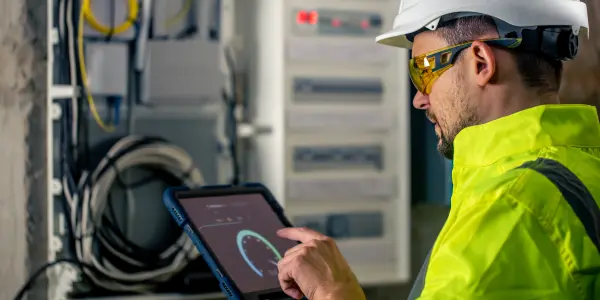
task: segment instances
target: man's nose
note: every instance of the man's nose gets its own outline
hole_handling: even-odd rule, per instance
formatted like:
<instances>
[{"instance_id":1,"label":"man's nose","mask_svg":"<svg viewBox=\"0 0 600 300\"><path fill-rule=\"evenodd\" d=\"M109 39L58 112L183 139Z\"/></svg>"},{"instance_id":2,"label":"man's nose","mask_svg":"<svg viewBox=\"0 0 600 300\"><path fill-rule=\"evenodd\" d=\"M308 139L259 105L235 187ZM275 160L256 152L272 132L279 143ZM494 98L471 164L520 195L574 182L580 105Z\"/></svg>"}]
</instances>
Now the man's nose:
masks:
<instances>
[{"instance_id":1,"label":"man's nose","mask_svg":"<svg viewBox=\"0 0 600 300\"><path fill-rule=\"evenodd\" d=\"M413 105L415 108L425 110L429 108L430 106L429 97L428 95L424 95L420 92L417 92L413 99Z\"/></svg>"}]
</instances>

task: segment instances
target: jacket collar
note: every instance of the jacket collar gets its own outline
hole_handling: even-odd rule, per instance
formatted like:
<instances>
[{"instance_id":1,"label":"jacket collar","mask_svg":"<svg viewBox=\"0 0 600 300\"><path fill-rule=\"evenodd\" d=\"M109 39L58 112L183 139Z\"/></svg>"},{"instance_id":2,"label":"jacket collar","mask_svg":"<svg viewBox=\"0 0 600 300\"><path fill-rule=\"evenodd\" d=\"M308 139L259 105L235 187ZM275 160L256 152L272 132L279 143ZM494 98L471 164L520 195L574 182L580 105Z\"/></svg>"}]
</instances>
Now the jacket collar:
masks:
<instances>
[{"instance_id":1,"label":"jacket collar","mask_svg":"<svg viewBox=\"0 0 600 300\"><path fill-rule=\"evenodd\" d=\"M524 110L502 118L480 125L464 128L456 137L454 143L454 164L458 166L487 166L505 157L547 147L554 146L600 147L600 126L596 109L592 106L582 105L543 105Z\"/></svg>"}]
</instances>

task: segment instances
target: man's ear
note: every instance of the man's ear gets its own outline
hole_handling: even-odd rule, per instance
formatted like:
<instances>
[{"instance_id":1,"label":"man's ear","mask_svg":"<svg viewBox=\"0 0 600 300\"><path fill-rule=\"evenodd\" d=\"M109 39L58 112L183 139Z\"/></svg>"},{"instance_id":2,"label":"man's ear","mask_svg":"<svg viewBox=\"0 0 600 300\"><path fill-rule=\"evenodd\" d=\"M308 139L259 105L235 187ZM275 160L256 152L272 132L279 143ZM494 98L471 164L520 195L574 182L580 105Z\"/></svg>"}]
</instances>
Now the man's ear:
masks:
<instances>
[{"instance_id":1,"label":"man's ear","mask_svg":"<svg viewBox=\"0 0 600 300\"><path fill-rule=\"evenodd\" d=\"M492 80L496 72L496 59L494 53L492 49L488 44L479 41L475 41L469 49L472 54L474 59L471 66L469 66L470 71L473 71L475 75L476 81L479 86L483 86L488 83Z\"/></svg>"}]
</instances>

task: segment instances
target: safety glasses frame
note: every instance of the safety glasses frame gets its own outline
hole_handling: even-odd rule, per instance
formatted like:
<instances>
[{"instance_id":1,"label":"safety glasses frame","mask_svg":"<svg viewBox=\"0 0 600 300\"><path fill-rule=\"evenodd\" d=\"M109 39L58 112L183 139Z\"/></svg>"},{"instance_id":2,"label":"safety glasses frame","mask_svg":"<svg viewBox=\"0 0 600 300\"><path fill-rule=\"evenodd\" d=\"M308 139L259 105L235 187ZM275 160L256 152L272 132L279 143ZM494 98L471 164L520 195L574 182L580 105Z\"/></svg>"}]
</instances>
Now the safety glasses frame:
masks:
<instances>
[{"instance_id":1,"label":"safety glasses frame","mask_svg":"<svg viewBox=\"0 0 600 300\"><path fill-rule=\"evenodd\" d=\"M453 66L460 52L470 47L476 41L471 41L435 50L412 58L409 60L409 72L412 83L418 91L425 95L430 94L434 82L446 71ZM522 43L522 38L497 38L495 39L480 40L488 45L510 49L516 48Z\"/></svg>"}]
</instances>

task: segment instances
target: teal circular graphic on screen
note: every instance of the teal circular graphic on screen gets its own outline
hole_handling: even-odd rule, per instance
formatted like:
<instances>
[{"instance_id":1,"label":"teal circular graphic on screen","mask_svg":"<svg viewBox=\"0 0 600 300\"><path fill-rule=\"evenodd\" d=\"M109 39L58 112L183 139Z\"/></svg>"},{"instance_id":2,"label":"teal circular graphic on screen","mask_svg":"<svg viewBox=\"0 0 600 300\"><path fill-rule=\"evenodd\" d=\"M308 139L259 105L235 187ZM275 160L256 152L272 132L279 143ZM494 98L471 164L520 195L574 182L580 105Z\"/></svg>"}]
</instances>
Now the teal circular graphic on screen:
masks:
<instances>
[{"instance_id":1,"label":"teal circular graphic on screen","mask_svg":"<svg viewBox=\"0 0 600 300\"><path fill-rule=\"evenodd\" d=\"M267 268L272 269L282 257L281 255L274 245L261 235L251 230L240 230L237 235L237 245L243 258L248 265L258 276L263 277L263 271Z\"/></svg>"}]
</instances>

